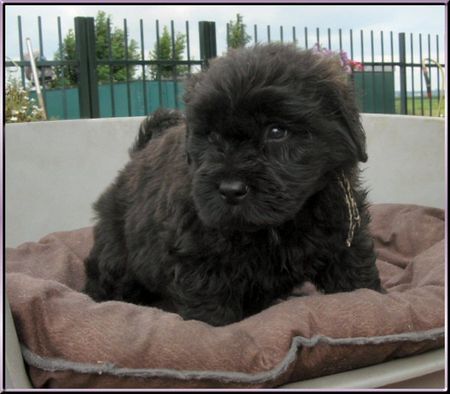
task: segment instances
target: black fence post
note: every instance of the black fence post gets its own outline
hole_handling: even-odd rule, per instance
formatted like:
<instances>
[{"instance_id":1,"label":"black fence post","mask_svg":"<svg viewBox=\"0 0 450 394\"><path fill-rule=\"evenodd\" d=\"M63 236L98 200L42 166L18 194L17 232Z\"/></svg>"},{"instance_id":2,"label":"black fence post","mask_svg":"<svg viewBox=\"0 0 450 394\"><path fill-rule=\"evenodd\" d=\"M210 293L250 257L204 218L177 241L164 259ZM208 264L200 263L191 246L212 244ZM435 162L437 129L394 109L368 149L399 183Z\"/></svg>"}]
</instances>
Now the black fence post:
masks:
<instances>
[{"instance_id":1,"label":"black fence post","mask_svg":"<svg viewBox=\"0 0 450 394\"><path fill-rule=\"evenodd\" d=\"M100 116L99 111L99 103L96 64L95 37L95 33L94 18L90 17L75 17L75 24L76 51L79 64L78 69L79 106L80 110L80 118L97 118Z\"/></svg>"},{"instance_id":2,"label":"black fence post","mask_svg":"<svg viewBox=\"0 0 450 394\"><path fill-rule=\"evenodd\" d=\"M96 39L94 18L92 17L87 19L87 37L89 68L89 84L91 99L91 118L100 118L98 87L97 72L96 49Z\"/></svg>"},{"instance_id":3,"label":"black fence post","mask_svg":"<svg viewBox=\"0 0 450 394\"><path fill-rule=\"evenodd\" d=\"M216 33L215 22L200 21L199 24L200 53L200 59L204 62L204 66L208 66L208 60L213 58L217 56Z\"/></svg>"},{"instance_id":4,"label":"black fence post","mask_svg":"<svg viewBox=\"0 0 450 394\"><path fill-rule=\"evenodd\" d=\"M406 67L406 50L405 37L405 33L399 33L399 55L400 77L400 110L401 114L407 114L407 90Z\"/></svg>"}]
</instances>

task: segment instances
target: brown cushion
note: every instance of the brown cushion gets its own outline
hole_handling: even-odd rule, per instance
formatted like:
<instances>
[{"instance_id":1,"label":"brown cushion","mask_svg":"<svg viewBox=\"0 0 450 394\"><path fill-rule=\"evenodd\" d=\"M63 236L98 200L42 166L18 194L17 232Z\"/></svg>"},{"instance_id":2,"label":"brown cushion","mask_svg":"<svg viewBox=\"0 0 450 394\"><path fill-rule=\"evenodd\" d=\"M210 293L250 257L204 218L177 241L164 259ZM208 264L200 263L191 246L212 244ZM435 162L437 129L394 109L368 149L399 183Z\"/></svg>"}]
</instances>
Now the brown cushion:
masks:
<instances>
[{"instance_id":1,"label":"brown cushion","mask_svg":"<svg viewBox=\"0 0 450 394\"><path fill-rule=\"evenodd\" d=\"M92 245L92 228L49 234L36 243L26 243L6 250L7 272L7 292L31 380L35 387L95 387L138 388L161 387L169 388L200 387L273 387L284 383L326 375L423 352L444 346L444 212L439 209L408 205L381 204L371 207L372 221L371 228L378 254L377 263L387 294L380 294L367 289L331 295L316 294L288 299L240 322L223 327L213 327L198 321L185 321L179 316L154 307L144 307L115 301L96 303L80 292L84 282L83 261Z\"/></svg>"}]
</instances>

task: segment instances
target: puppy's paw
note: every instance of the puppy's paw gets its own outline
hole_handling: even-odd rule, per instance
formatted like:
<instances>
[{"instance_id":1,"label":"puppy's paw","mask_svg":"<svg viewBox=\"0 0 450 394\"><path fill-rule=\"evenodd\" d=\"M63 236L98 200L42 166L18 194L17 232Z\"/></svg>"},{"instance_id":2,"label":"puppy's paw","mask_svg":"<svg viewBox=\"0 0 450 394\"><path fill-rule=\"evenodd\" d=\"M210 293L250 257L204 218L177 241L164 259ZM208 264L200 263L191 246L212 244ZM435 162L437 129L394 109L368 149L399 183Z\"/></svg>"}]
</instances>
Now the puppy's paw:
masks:
<instances>
[{"instance_id":1,"label":"puppy's paw","mask_svg":"<svg viewBox=\"0 0 450 394\"><path fill-rule=\"evenodd\" d=\"M289 300L299 297L308 296L318 295L324 293L319 290L316 287L312 282L306 281L299 285L294 287L291 292L292 293L288 294L285 298L279 298L275 300L272 304L273 305Z\"/></svg>"}]
</instances>

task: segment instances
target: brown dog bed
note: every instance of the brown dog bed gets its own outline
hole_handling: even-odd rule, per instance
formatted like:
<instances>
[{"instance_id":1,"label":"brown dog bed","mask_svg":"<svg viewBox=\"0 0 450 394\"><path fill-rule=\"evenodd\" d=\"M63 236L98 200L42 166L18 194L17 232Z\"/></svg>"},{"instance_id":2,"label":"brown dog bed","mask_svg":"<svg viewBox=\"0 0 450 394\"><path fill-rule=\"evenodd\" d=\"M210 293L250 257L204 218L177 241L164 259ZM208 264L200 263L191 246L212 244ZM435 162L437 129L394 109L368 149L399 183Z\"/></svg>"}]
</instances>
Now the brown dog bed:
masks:
<instances>
[{"instance_id":1,"label":"brown dog bed","mask_svg":"<svg viewBox=\"0 0 450 394\"><path fill-rule=\"evenodd\" d=\"M444 241L444 212L439 209L408 205L383 204L371 206L372 221L371 230L375 239L378 256L377 263L387 294L380 294L367 289L331 295L315 294L302 297L293 297L240 322L224 327L213 327L198 321L184 321L178 315L153 307L144 307L115 301L96 303L80 292L84 282L83 261L92 245L92 228L49 234L37 243L26 243L6 250L7 272L7 292L29 374L34 387L176 388L187 387L273 387L286 383L335 373L423 352L444 346Z\"/></svg>"}]
</instances>

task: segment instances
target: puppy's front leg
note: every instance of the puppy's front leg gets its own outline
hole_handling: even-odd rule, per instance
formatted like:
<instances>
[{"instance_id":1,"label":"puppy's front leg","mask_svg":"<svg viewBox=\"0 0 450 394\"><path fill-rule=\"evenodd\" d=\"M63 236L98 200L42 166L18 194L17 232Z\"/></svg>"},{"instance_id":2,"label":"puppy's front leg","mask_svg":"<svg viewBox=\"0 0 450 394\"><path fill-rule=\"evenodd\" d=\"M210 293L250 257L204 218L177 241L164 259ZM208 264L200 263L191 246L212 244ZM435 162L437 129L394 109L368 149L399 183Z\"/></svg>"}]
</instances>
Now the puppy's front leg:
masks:
<instances>
[{"instance_id":1,"label":"puppy's front leg","mask_svg":"<svg viewBox=\"0 0 450 394\"><path fill-rule=\"evenodd\" d=\"M169 274L164 296L172 302L176 308L176 312L182 316L185 320L200 320L208 323L214 326L220 326L229 324L242 319L245 314L243 304L243 289L232 285L229 276L225 275L219 267L213 266L207 262L200 260L191 260L186 259L181 263L178 259L169 270ZM216 258L212 261L216 263Z\"/></svg>"},{"instance_id":2,"label":"puppy's front leg","mask_svg":"<svg viewBox=\"0 0 450 394\"><path fill-rule=\"evenodd\" d=\"M316 275L315 284L326 293L349 292L361 288L368 288L382 293L386 293L381 284L379 277L378 270L375 263L376 259L375 255L363 257L354 252L350 249L340 256L338 260L330 261L328 265Z\"/></svg>"}]
</instances>

